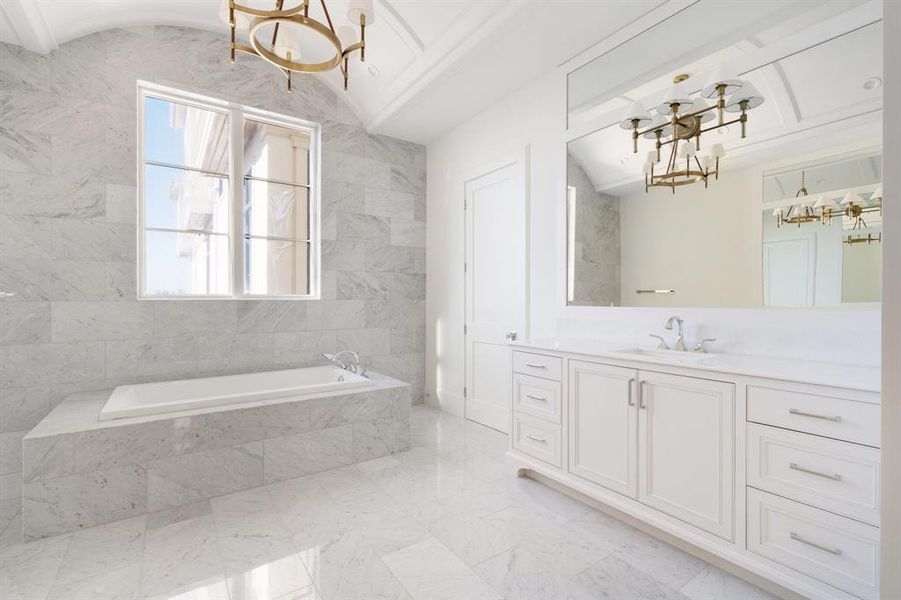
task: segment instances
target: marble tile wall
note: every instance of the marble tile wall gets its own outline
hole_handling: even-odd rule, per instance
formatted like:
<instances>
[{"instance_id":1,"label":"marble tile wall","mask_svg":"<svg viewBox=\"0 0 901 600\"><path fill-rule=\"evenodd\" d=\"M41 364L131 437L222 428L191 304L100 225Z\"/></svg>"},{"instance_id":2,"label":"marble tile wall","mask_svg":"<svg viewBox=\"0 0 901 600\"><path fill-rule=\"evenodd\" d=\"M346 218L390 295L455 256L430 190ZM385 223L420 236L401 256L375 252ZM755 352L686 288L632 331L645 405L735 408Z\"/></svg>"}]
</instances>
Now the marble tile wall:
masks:
<instances>
[{"instance_id":1,"label":"marble tile wall","mask_svg":"<svg viewBox=\"0 0 901 600\"><path fill-rule=\"evenodd\" d=\"M567 185L576 188L574 295L572 304L594 306L619 306L621 302L621 251L619 198L595 191L593 184L581 166L570 156L567 161Z\"/></svg>"},{"instance_id":2,"label":"marble tile wall","mask_svg":"<svg viewBox=\"0 0 901 600\"><path fill-rule=\"evenodd\" d=\"M237 406L221 411L188 416L137 418L101 422L96 420L110 392L79 392L55 409L23 439L24 478L22 515L24 540L32 540L162 510L181 507L207 499L378 458L408 449L410 441L411 386L376 375L374 388L288 402L253 406Z\"/></svg>"},{"instance_id":3,"label":"marble tile wall","mask_svg":"<svg viewBox=\"0 0 901 600\"><path fill-rule=\"evenodd\" d=\"M280 73L253 57L241 57L236 65L228 64L224 35L169 26L105 31L75 40L44 56L0 43L0 291L15 295L0 297L0 544L16 538L21 490L21 437L71 392L102 389L125 383L299 366L317 362L320 353L346 347L360 350L373 369L412 383L414 401L421 400L425 366L425 147L367 133L336 93L315 78L300 77L293 94L287 94ZM135 301L136 81L141 79L319 122L323 125L322 183L323 300L313 302L249 301Z\"/></svg>"}]
</instances>

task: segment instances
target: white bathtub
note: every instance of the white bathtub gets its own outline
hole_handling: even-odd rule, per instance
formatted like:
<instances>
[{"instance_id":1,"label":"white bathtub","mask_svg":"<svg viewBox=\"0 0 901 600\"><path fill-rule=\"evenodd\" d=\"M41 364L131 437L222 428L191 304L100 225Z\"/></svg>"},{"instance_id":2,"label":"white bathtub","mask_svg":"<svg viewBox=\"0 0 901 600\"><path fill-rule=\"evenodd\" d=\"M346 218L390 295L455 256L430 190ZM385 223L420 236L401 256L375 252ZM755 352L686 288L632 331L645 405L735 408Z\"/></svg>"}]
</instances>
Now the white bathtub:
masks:
<instances>
[{"instance_id":1,"label":"white bathtub","mask_svg":"<svg viewBox=\"0 0 901 600\"><path fill-rule=\"evenodd\" d=\"M223 406L254 401L314 394L369 386L373 383L365 377L351 373L336 366L323 366L183 380L120 386L116 388L101 411L100 420L105 421L120 418L162 414L180 411Z\"/></svg>"}]
</instances>

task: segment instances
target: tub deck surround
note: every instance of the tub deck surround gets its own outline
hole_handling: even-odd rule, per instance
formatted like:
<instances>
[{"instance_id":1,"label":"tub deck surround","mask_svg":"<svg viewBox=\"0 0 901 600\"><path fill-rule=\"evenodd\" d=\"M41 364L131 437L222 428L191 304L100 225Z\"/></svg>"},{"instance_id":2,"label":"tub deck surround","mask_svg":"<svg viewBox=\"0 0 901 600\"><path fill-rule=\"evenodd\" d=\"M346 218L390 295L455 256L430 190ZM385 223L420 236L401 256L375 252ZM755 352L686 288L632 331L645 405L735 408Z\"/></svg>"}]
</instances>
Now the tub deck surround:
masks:
<instances>
[{"instance_id":1,"label":"tub deck surround","mask_svg":"<svg viewBox=\"0 0 901 600\"><path fill-rule=\"evenodd\" d=\"M409 384L371 372L371 386L303 396L257 400L241 404L101 421L99 416L111 392L77 393L64 401L23 438L23 532L27 541L173 507L278 481L385 456L409 448L411 393Z\"/></svg>"},{"instance_id":2,"label":"tub deck surround","mask_svg":"<svg viewBox=\"0 0 901 600\"><path fill-rule=\"evenodd\" d=\"M534 340L512 343L511 458L520 472L533 472L605 504L803 596L820 599L878 598L880 495L880 368L716 353L661 352L651 347L619 342L576 340Z\"/></svg>"},{"instance_id":3,"label":"tub deck surround","mask_svg":"<svg viewBox=\"0 0 901 600\"><path fill-rule=\"evenodd\" d=\"M694 353L688 353L692 360L678 363L648 356L640 356L626 351L637 348L654 348L644 341L638 343L574 339L536 339L511 342L511 347L549 352L610 359L619 362L633 362L637 364L656 364L669 367L682 367L694 370L750 377L756 377L857 390L867 392L879 392L881 387L881 368L873 366L731 354L719 352L714 343L709 349L710 356L696 359Z\"/></svg>"}]
</instances>

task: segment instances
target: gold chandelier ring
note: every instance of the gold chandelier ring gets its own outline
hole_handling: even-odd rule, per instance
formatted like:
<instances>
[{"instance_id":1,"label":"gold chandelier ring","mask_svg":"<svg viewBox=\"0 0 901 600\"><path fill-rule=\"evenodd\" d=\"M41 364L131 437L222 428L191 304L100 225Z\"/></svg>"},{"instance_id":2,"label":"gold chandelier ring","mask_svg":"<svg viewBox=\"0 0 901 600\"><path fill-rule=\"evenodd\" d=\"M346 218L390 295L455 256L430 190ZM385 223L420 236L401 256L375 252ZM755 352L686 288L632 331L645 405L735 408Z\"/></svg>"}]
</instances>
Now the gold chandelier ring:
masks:
<instances>
[{"instance_id":1,"label":"gold chandelier ring","mask_svg":"<svg viewBox=\"0 0 901 600\"><path fill-rule=\"evenodd\" d=\"M311 73L327 71L332 69L339 65L343 57L341 43L336 34L327 27L315 20L299 15L294 15L287 17L273 17L256 19L251 26L249 34L251 45L259 56L279 68L296 72ZM310 29L321 35L335 47L337 53L329 60L317 63L306 63L296 62L282 58L267 48L265 43L258 39L257 34L262 27L270 23L283 23L293 25L299 25Z\"/></svg>"},{"instance_id":2,"label":"gold chandelier ring","mask_svg":"<svg viewBox=\"0 0 901 600\"><path fill-rule=\"evenodd\" d=\"M234 3L233 8L235 11L254 16L265 18L288 17L296 15L303 11L306 5L302 3L294 7L278 10L264 10Z\"/></svg>"},{"instance_id":3,"label":"gold chandelier ring","mask_svg":"<svg viewBox=\"0 0 901 600\"><path fill-rule=\"evenodd\" d=\"M704 180L707 176L704 172L695 170L681 171L653 175L653 181L648 184L651 186L661 186L670 187L688 185L699 182ZM684 180L676 180L680 177L688 178Z\"/></svg>"}]
</instances>

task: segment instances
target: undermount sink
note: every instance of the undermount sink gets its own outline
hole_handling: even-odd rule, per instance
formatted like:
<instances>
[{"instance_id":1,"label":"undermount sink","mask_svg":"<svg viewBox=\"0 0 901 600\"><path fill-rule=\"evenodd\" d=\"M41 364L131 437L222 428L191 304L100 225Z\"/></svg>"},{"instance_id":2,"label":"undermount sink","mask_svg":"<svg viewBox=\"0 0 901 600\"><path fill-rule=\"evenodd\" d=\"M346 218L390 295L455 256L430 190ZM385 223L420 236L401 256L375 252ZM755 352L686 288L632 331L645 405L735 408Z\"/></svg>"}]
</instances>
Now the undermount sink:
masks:
<instances>
[{"instance_id":1,"label":"undermount sink","mask_svg":"<svg viewBox=\"0 0 901 600\"><path fill-rule=\"evenodd\" d=\"M695 362L716 357L716 354L699 352L681 351L635 347L618 350L617 353L636 357L680 363Z\"/></svg>"}]
</instances>

